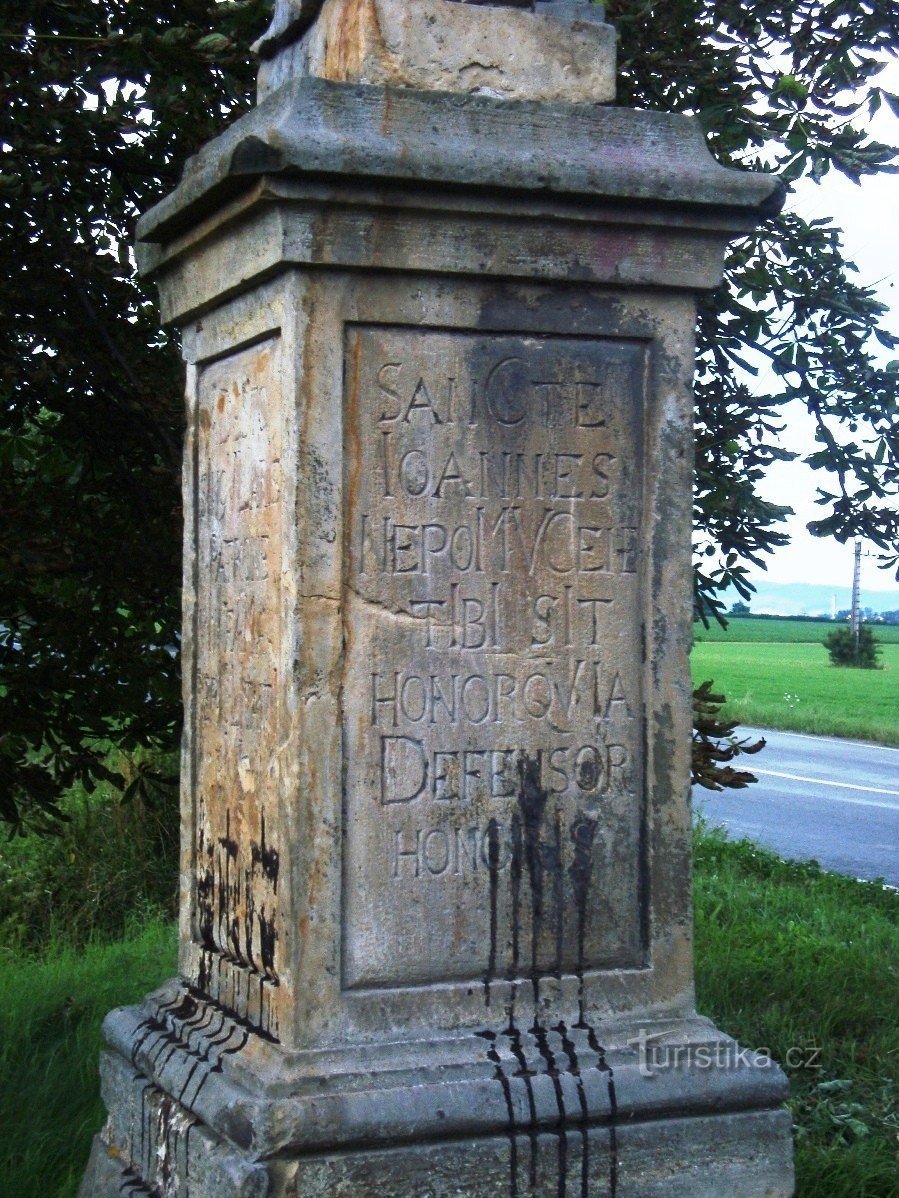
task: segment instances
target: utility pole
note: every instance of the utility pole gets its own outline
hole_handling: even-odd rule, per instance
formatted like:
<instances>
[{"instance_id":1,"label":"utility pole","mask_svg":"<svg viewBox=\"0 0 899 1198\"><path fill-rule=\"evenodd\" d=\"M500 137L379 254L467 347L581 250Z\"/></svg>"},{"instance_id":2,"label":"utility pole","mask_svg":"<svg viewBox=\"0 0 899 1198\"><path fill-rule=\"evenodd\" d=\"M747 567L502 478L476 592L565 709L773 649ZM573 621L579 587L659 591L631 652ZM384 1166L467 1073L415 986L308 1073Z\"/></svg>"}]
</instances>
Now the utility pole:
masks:
<instances>
[{"instance_id":1,"label":"utility pole","mask_svg":"<svg viewBox=\"0 0 899 1198\"><path fill-rule=\"evenodd\" d=\"M851 629L856 652L858 651L860 635L860 576L862 545L861 539L857 539L855 545L855 556L851 616Z\"/></svg>"}]
</instances>

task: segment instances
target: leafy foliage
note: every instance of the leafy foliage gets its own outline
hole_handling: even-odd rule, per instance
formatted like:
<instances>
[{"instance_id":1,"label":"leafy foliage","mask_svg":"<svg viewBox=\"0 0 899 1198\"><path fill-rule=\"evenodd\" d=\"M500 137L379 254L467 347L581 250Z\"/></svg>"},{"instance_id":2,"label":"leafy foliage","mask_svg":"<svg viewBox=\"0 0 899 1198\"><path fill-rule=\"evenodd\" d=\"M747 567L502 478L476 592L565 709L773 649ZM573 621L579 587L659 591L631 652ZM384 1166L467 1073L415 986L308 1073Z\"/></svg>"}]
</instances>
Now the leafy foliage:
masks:
<instances>
[{"instance_id":1,"label":"leafy foliage","mask_svg":"<svg viewBox=\"0 0 899 1198\"><path fill-rule=\"evenodd\" d=\"M48 837L34 832L0 843L0 948L20 952L43 951L58 938L73 946L102 939L114 940L124 935L134 920L156 912L172 918L177 894L179 828L177 814L177 792L171 787L159 786L142 790L135 784L141 775L131 761L119 763L131 792L125 801L115 789L101 785L90 797L77 786L61 801L66 820L56 835Z\"/></svg>"},{"instance_id":2,"label":"leafy foliage","mask_svg":"<svg viewBox=\"0 0 899 1198\"><path fill-rule=\"evenodd\" d=\"M744 754L755 755L765 747L766 740L738 739L735 735L737 721L724 718L720 711L725 702L725 696L713 692L713 681L706 681L693 691L693 711L692 782L709 790L720 792L726 789L744 789L758 779L751 773L733 768L729 763Z\"/></svg>"},{"instance_id":3,"label":"leafy foliage","mask_svg":"<svg viewBox=\"0 0 899 1198\"><path fill-rule=\"evenodd\" d=\"M267 19L263 0L224 4L203 0L161 0L144 6L117 0L87 5L60 0L37 0L27 5L4 3L0 17L0 77L5 99L0 115L0 267L4 280L4 336L0 349L0 663L0 818L14 827L54 827L64 816L58 798L76 782L90 790L100 781L124 782L107 764L109 747L172 746L180 720L179 638L181 401L183 369L174 345L158 333L158 316L151 298L136 280L129 248L136 216L175 185L182 161L249 104L253 74L246 47Z\"/></svg>"},{"instance_id":4,"label":"leafy foliage","mask_svg":"<svg viewBox=\"0 0 899 1198\"><path fill-rule=\"evenodd\" d=\"M863 535L881 549L884 566L899 567L899 375L896 363L879 366L873 349L899 347L899 339L882 327L883 305L851 277L855 267L843 257L839 230L828 220L806 221L788 211L731 247L724 286L702 304L697 388L697 474L695 523L702 534L696 593L703 617L723 610L715 592L730 584L748 599L747 564L763 565L765 552L787 540L776 525L786 510L760 500L755 487L770 463L791 457L778 442L784 408L791 400L801 402L815 418L819 448L808 461L827 476L818 491L823 513L812 530L842 541ZM646 0L610 0L606 11L620 33L623 80L618 103L697 114L719 162L748 169L776 171L789 183L807 175L818 180L834 169L857 181L865 174L896 169L896 150L870 138L867 121L882 108L899 116L899 99L878 87L877 76L899 45L899 10L893 0L798 0L683 0L662 6ZM764 369L766 390L747 382Z\"/></svg>"},{"instance_id":5,"label":"leafy foliage","mask_svg":"<svg viewBox=\"0 0 899 1198\"><path fill-rule=\"evenodd\" d=\"M58 799L71 786L123 781L108 764L110 747L170 747L178 736L179 513L182 368L170 340L158 332L154 305L135 277L129 247L135 216L172 188L183 160L250 104L254 72L247 48L269 19L267 0L93 0L33 0L28 5L0 2L0 214L5 336L0 351L0 616L0 817L13 827L55 827L64 814ZM759 499L756 484L771 463L789 456L778 441L784 404L801 401L817 419L820 448L812 463L827 474L818 531L841 538L864 534L896 565L898 531L897 371L876 366L870 339L895 347L872 293L851 280L834 227L785 215L733 247L725 286L702 307L697 395L697 520L705 556L697 574L698 605L705 617L721 610L715 591L731 583L747 598L746 566L785 540L777 525L785 510ZM893 0L673 0L612 0L607 9L620 32L623 79L619 103L698 113L718 159L752 169L778 169L789 179L837 169L853 177L893 167L894 152L866 135L865 120L879 105L899 110L899 102L876 86L881 57L899 44L899 13ZM770 364L776 384L761 396L751 393L746 379L764 363Z\"/></svg>"},{"instance_id":6,"label":"leafy foliage","mask_svg":"<svg viewBox=\"0 0 899 1198\"><path fill-rule=\"evenodd\" d=\"M867 669L881 668L878 661L881 651L881 647L871 628L862 625L858 630L857 640L850 627L841 627L834 630L825 637L824 644L828 650L832 665L838 667L851 667Z\"/></svg>"}]
</instances>

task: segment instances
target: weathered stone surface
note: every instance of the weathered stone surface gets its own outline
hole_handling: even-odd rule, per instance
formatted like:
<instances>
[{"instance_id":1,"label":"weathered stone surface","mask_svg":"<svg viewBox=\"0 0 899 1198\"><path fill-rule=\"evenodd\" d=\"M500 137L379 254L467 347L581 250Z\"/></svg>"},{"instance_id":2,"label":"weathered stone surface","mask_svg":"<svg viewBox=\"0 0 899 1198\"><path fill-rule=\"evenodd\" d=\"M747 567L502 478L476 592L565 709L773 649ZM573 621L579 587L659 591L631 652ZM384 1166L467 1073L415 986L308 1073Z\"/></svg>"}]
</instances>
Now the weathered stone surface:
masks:
<instances>
[{"instance_id":1,"label":"weathered stone surface","mask_svg":"<svg viewBox=\"0 0 899 1198\"><path fill-rule=\"evenodd\" d=\"M185 706L180 980L105 1022L104 1096L111 1116L95 1150L82 1195L150 1192L162 1198L297 1198L320 1194L554 1194L775 1196L791 1192L784 1077L770 1061L752 1061L694 1010L689 860L692 375L696 294L717 284L726 241L778 201L774 182L717 168L687 119L304 79L282 89L195 159L178 191L141 222L141 265L159 282L165 319L179 327L188 370L184 663ZM647 1041L672 1051L661 1068L646 1069ZM439 1L476 26L481 6Z\"/></svg>"},{"instance_id":2,"label":"weathered stone surface","mask_svg":"<svg viewBox=\"0 0 899 1198\"><path fill-rule=\"evenodd\" d=\"M207 314L184 334L193 385L187 511L195 551L186 578L187 806L190 828L182 969L187 977L258 1031L296 1050L363 1040L480 1030L516 1001L572 1022L632 1011L683 1016L690 1008L687 805L690 695L684 668L691 630L678 617L691 592L688 547L672 531L689 513L691 304L680 296L579 288L576 308L559 304L555 287L420 277L412 290L401 272L339 277L319 271L286 275ZM212 646L224 636L239 650L220 663Z\"/></svg>"},{"instance_id":3,"label":"weathered stone surface","mask_svg":"<svg viewBox=\"0 0 899 1198\"><path fill-rule=\"evenodd\" d=\"M608 104L615 96L615 30L594 18L592 4L553 2L535 5L473 4L444 0L326 0L321 4L281 4L269 35L258 44L263 58L259 81L259 99L296 76L307 75L338 82L493 95L501 98Z\"/></svg>"},{"instance_id":4,"label":"weathered stone surface","mask_svg":"<svg viewBox=\"0 0 899 1198\"><path fill-rule=\"evenodd\" d=\"M287 1170L284 1188L274 1191L288 1198L301 1195L330 1196L334 1198L400 1198L427 1193L435 1198L496 1198L501 1195L589 1195L593 1198L754 1198L790 1198L789 1114L785 1112L767 1112L606 1128L573 1128L529 1136L522 1135L331 1157L299 1164Z\"/></svg>"},{"instance_id":5,"label":"weathered stone surface","mask_svg":"<svg viewBox=\"0 0 899 1198\"><path fill-rule=\"evenodd\" d=\"M539 1049L533 1036L517 1039L506 1034L486 1043L482 1085L496 1096L493 1112L465 1113L464 1102L478 1105L478 1090L451 1071L410 1086L400 1107L393 1078L381 1092L367 1090L361 1073L345 1076L336 1090L333 1061L325 1085L294 1081L290 1098L271 1096L266 1107L228 1076L239 1055L233 1048L245 1034L232 1022L211 1032L195 1029L209 1014L202 1004L191 1014L182 996L177 1005L145 1010L143 1022L127 1032L137 1067L110 1053L103 1061L104 1097L112 1113L107 1127L96 1143L82 1198L104 1198L149 1190L163 1196L283 1198L322 1194L463 1195L590 1193L637 1198L719 1198L784 1198L792 1192L788 1112L768 1107L775 1090L760 1079L774 1066L737 1065L734 1043L694 1027L693 1060L714 1061L717 1050L732 1069L681 1066L648 1076L634 1049L594 1048L583 1029L547 1030ZM684 1036L660 1034L656 1043L684 1052ZM370 1064L361 1052L355 1063L360 1071Z\"/></svg>"},{"instance_id":6,"label":"weathered stone surface","mask_svg":"<svg viewBox=\"0 0 899 1198\"><path fill-rule=\"evenodd\" d=\"M197 976L198 988L241 1012L266 1034L278 1036L277 999L283 999L283 940L277 934L285 919L278 888L282 852L280 820L271 803L277 788L280 708L284 692L285 655L282 638L285 577L289 569L282 537L284 519L281 424L281 339L272 338L207 366L197 377L194 501L198 535L194 551L194 650L189 712L195 751L186 762L194 802L194 931L201 954Z\"/></svg>"},{"instance_id":7,"label":"weathered stone surface","mask_svg":"<svg viewBox=\"0 0 899 1198\"><path fill-rule=\"evenodd\" d=\"M618 204L626 220L665 225L685 213L720 236L723 227L738 232L781 206L786 190L774 176L728 170L713 160L697 120L685 116L582 105L546 104L299 79L279 90L188 161L180 186L138 222L138 247L145 255L144 270L152 271L156 262L146 243L179 250L178 237L189 232L192 242L208 234L204 220L225 215L224 202L249 193L255 182L275 176L350 185L358 205L360 176L369 192L374 185L394 185L420 205L439 186L472 204L514 196L522 202L539 202L544 223L575 212L573 203ZM593 257L616 256L614 242L596 245ZM244 254L230 254L232 268L244 269ZM428 184L424 196L412 185Z\"/></svg>"}]
</instances>

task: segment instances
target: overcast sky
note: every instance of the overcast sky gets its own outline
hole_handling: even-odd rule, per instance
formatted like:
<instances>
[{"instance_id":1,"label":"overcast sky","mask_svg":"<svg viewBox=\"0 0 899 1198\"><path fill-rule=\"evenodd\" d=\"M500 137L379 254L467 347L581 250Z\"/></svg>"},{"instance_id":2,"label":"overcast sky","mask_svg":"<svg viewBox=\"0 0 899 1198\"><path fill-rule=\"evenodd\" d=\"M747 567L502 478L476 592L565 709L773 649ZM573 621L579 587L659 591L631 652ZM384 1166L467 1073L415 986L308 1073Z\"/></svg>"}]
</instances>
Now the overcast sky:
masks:
<instances>
[{"instance_id":1,"label":"overcast sky","mask_svg":"<svg viewBox=\"0 0 899 1198\"><path fill-rule=\"evenodd\" d=\"M859 187L833 170L820 185L803 180L787 205L807 219L830 216L843 229L846 255L860 268L859 282L876 286L879 299L893 308L887 329L899 335L899 174L866 178ZM762 492L766 498L794 507L797 515L788 522L793 544L771 555L765 579L771 582L803 582L851 586L853 564L853 545L841 546L831 539L812 538L805 530L805 525L825 512L814 503L816 487L828 477L795 463L772 466ZM792 413L783 440L788 448L806 452L813 447L813 425L805 409ZM897 588L892 572L879 571L871 560L863 564L863 590ZM899 141L899 120L882 113L872 124L872 135L892 145ZM899 63L892 62L877 81L893 94L899 94ZM899 354L883 351L883 361Z\"/></svg>"}]
</instances>

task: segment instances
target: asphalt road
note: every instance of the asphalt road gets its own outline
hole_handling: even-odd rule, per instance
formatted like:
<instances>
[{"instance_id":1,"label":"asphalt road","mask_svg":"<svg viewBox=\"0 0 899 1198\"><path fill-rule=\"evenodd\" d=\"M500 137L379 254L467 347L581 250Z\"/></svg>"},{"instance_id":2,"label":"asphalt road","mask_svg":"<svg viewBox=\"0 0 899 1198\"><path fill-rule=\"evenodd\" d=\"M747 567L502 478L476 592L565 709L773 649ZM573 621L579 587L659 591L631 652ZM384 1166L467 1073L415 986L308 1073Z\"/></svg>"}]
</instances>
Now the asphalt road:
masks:
<instances>
[{"instance_id":1,"label":"asphalt road","mask_svg":"<svg viewBox=\"0 0 899 1198\"><path fill-rule=\"evenodd\" d=\"M899 887L899 750L852 741L775 731L739 729L740 735L765 736L767 747L755 757L741 760L760 780L745 791L726 791L720 795L694 788L694 811L701 812L712 825L723 825L733 838L749 838L790 859L815 859L828 870L866 879L882 878Z\"/></svg>"}]
</instances>

